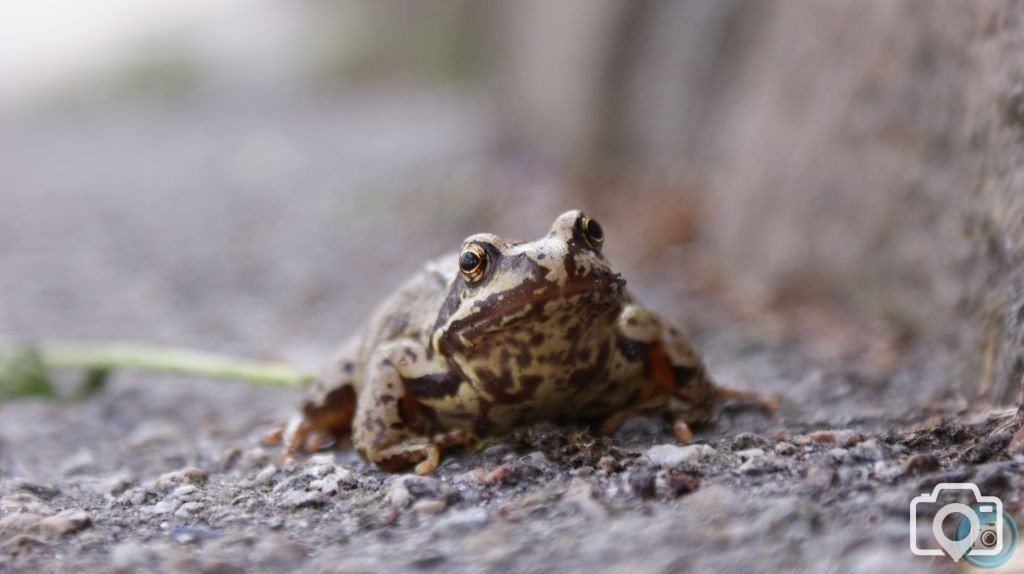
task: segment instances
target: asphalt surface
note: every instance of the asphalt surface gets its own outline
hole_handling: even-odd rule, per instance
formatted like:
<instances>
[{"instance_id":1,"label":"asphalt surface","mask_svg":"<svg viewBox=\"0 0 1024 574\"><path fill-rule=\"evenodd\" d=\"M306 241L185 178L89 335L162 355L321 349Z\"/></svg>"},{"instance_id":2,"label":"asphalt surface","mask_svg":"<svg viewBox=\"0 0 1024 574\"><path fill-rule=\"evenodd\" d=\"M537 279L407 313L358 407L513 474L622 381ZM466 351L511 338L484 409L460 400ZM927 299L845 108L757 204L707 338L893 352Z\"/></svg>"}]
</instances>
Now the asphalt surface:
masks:
<instances>
[{"instance_id":1,"label":"asphalt surface","mask_svg":"<svg viewBox=\"0 0 1024 574\"><path fill-rule=\"evenodd\" d=\"M231 383L134 373L118 374L105 390L83 401L18 400L0 405L0 571L239 572L243 571L674 572L852 572L952 570L952 563L910 555L907 513L910 500L939 482L973 480L1020 517L1019 463L1003 452L1011 434L984 413L967 412L940 358L817 301L786 307L758 304L694 277L688 264L700 260L700 243L655 259L637 247L646 212L620 197L585 206L537 161L503 156L485 106L463 96L439 93L399 98L374 93L294 105L182 102L94 111L63 111L7 118L0 134L0 338L7 340L135 340L286 360L313 369L367 316L374 302L429 258L454 249L469 232L492 231L519 238L541 234L560 210L627 205L604 218L609 253L642 298L692 333L718 381L780 395L783 407L771 415L728 404L690 446L680 447L660 420L635 420L610 439L585 428L544 425L488 440L479 451L452 454L429 478L382 473L346 451L331 450L276 468L276 449L261 445L260 436L290 415L298 394Z\"/></svg>"}]
</instances>

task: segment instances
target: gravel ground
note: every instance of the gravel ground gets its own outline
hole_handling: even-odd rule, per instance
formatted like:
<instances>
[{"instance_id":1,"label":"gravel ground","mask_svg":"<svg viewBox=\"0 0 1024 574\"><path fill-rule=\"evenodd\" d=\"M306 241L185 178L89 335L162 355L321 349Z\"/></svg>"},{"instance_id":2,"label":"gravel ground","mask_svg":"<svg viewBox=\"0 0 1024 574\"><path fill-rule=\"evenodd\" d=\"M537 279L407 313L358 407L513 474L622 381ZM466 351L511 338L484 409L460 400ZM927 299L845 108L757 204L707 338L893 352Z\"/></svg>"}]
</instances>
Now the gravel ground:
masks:
<instances>
[{"instance_id":1,"label":"gravel ground","mask_svg":"<svg viewBox=\"0 0 1024 574\"><path fill-rule=\"evenodd\" d=\"M198 572L284 571L831 572L952 570L952 563L912 556L907 548L909 500L939 482L973 480L1020 518L1019 463L1003 452L1012 433L984 413L967 412L934 352L886 343L885 333L819 304L755 310L667 276L667 269L631 259L630 244L614 245L615 229L634 229L641 211L626 209L608 219L609 249L645 300L691 330L718 380L780 394L784 406L770 415L727 404L692 445L678 446L660 420L633 420L614 437L599 437L589 429L542 425L487 441L479 451L454 454L430 477L384 474L347 452L329 450L276 468L276 449L262 446L259 437L290 414L297 394L236 384L126 373L85 401L21 400L0 405L0 571L137 571ZM7 339L135 339L279 358L314 367L367 313L370 305L423 261L484 228L527 238L543 230L559 210L574 206L545 186L542 170L526 161L493 171L495 141L479 105L445 94L395 101L380 96L294 106L223 107L185 103L104 113L12 118L0 136L0 202L0 337Z\"/></svg>"}]
</instances>

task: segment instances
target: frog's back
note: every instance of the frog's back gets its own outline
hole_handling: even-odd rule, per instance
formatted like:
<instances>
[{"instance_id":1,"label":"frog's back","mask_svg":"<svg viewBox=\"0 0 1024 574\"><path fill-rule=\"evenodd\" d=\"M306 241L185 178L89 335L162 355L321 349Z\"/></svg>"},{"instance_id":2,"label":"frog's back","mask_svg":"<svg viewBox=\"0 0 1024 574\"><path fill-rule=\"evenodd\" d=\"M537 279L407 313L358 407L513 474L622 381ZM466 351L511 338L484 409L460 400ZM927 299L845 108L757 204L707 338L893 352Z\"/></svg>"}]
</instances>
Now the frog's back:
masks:
<instances>
[{"instance_id":1,"label":"frog's back","mask_svg":"<svg viewBox=\"0 0 1024 574\"><path fill-rule=\"evenodd\" d=\"M411 339L427 345L440 308L456 271L453 256L429 262L379 306L364 329L350 338L338 349L325 369L304 394L300 406L307 418L313 418L319 413L354 410L355 398L365 383L367 363L377 350L391 341Z\"/></svg>"},{"instance_id":2,"label":"frog's back","mask_svg":"<svg viewBox=\"0 0 1024 574\"><path fill-rule=\"evenodd\" d=\"M429 345L430 336L457 269L455 263L458 257L454 255L432 261L383 302L371 318L364 333L360 355L363 362L367 361L374 352L387 342L403 339L410 339Z\"/></svg>"}]
</instances>

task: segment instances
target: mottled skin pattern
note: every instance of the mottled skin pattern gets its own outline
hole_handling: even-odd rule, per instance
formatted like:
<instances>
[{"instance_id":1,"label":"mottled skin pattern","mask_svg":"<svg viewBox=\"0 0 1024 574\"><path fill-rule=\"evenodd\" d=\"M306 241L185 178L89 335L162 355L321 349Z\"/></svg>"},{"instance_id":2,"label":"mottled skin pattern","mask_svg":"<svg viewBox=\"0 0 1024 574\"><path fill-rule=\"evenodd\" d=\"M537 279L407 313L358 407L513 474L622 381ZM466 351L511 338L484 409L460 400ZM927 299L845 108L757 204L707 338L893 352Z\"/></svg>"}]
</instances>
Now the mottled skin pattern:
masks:
<instances>
[{"instance_id":1,"label":"mottled skin pattern","mask_svg":"<svg viewBox=\"0 0 1024 574\"><path fill-rule=\"evenodd\" d=\"M387 470L398 470L413 464L421 475L437 467L443 448L474 443L479 435L504 431L539 420L579 420L601 423L605 432L614 432L629 415L661 412L673 422L676 436L684 442L692 437L689 425L707 421L716 397L752 398L756 396L714 387L698 355L679 331L665 324L655 313L637 304L600 250L604 238L600 227L579 210L559 215L546 236L533 242L510 243L493 234L475 234L464 241L462 254L433 262L380 306L363 335L348 342L303 399L299 414L284 428L285 458L301 449L316 450L325 438L351 440L361 456Z\"/></svg>"}]
</instances>

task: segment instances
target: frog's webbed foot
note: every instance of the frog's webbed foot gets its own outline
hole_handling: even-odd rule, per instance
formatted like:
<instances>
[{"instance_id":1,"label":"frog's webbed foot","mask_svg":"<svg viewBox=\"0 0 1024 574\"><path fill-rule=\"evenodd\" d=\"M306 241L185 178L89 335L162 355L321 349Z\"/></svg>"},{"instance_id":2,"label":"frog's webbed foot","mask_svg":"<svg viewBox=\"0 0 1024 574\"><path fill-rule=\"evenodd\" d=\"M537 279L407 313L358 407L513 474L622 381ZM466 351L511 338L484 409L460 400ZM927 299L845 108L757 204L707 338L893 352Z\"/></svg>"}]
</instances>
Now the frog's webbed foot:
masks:
<instances>
[{"instance_id":1,"label":"frog's webbed foot","mask_svg":"<svg viewBox=\"0 0 1024 574\"><path fill-rule=\"evenodd\" d=\"M619 430L626 420L634 416L664 414L672 425L673 434L679 442L688 443L693 439L693 432L688 421L697 418L693 416L692 411L686 403L674 397L668 396L663 396L653 400L648 403L621 410L613 414L603 421L600 427L601 433L607 436L612 435Z\"/></svg>"},{"instance_id":2,"label":"frog's webbed foot","mask_svg":"<svg viewBox=\"0 0 1024 574\"><path fill-rule=\"evenodd\" d=\"M609 436L614 435L628 419L636 414L633 409L624 409L613 414L607 418L601 423L600 428L601 435Z\"/></svg>"},{"instance_id":3,"label":"frog's webbed foot","mask_svg":"<svg viewBox=\"0 0 1024 574\"><path fill-rule=\"evenodd\" d=\"M621 428L625 422L631 418L639 416L655 416L667 412L668 396L656 396L652 399L639 401L610 415L602 421L599 427L600 433L606 436L614 435ZM648 389L644 389L645 396L650 396L653 394Z\"/></svg>"},{"instance_id":4,"label":"frog's webbed foot","mask_svg":"<svg viewBox=\"0 0 1024 574\"><path fill-rule=\"evenodd\" d=\"M335 438L331 433L314 428L303 415L299 414L294 416L287 424L273 430L264 435L261 442L266 445L284 444L283 448L277 459L277 464L281 466L301 452L313 453L318 451L334 442Z\"/></svg>"},{"instance_id":5,"label":"frog's webbed foot","mask_svg":"<svg viewBox=\"0 0 1024 574\"><path fill-rule=\"evenodd\" d=\"M283 426L269 433L263 437L263 443L268 445L283 444L284 446L276 461L278 466L282 466L298 454L312 430L302 414L296 414Z\"/></svg>"},{"instance_id":6,"label":"frog's webbed foot","mask_svg":"<svg viewBox=\"0 0 1024 574\"><path fill-rule=\"evenodd\" d=\"M735 400L754 404L768 411L776 409L779 405L778 397L717 386L712 381L703 362L683 334L672 326L666 325L654 312L633 303L624 309L619 320L620 335L643 351L641 358L644 362L647 379L635 404L605 421L602 430L613 432L630 416L653 410L662 412L672 425L673 433L680 442L689 442L693 437L692 425L709 422L714 405L721 400Z\"/></svg>"},{"instance_id":7,"label":"frog's webbed foot","mask_svg":"<svg viewBox=\"0 0 1024 574\"><path fill-rule=\"evenodd\" d=\"M777 410L780 406L781 402L778 395L757 393L757 392L741 390L728 387L715 386L715 396L716 400L732 400L753 405L765 411L770 412Z\"/></svg>"},{"instance_id":8,"label":"frog's webbed foot","mask_svg":"<svg viewBox=\"0 0 1024 574\"><path fill-rule=\"evenodd\" d=\"M300 405L299 413L293 415L285 425L267 434L263 439L264 444L284 444L284 448L278 458L278 463L282 464L302 451L312 453L332 444L347 442L351 435L351 427L356 407L357 397L355 382L355 358L359 340L351 340L332 361L330 367L306 391Z\"/></svg>"},{"instance_id":9,"label":"frog's webbed foot","mask_svg":"<svg viewBox=\"0 0 1024 574\"><path fill-rule=\"evenodd\" d=\"M437 430L413 391L407 388L408 381L427 381L440 377L450 376L447 365L427 352L423 346L411 341L400 341L378 351L368 364L366 384L362 390L353 425L353 442L362 457L387 471L397 471L414 464L417 474L428 473L437 468L443 449L476 443L477 437L465 429L432 434Z\"/></svg>"},{"instance_id":10,"label":"frog's webbed foot","mask_svg":"<svg viewBox=\"0 0 1024 574\"><path fill-rule=\"evenodd\" d=\"M442 452L446 449L458 446L470 446L478 443L479 439L471 432L463 430L455 430L445 433L436 435L430 439L420 438L411 438L389 447L375 452L376 464L386 471L394 472L415 464L415 472L420 475L430 474L440 463Z\"/></svg>"}]
</instances>

